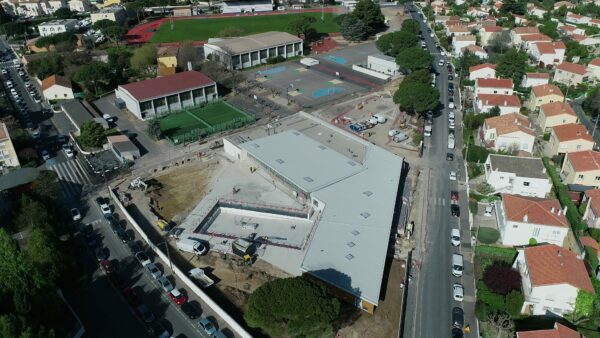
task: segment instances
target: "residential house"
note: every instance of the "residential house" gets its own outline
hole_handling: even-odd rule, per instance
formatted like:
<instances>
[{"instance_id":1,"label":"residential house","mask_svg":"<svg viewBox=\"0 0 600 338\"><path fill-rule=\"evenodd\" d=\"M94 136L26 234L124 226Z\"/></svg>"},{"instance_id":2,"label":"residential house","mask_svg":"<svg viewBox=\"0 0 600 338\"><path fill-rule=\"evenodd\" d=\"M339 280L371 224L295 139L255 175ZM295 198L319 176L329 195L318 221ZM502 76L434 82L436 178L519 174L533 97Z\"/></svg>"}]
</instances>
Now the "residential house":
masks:
<instances>
[{"instance_id":1,"label":"residential house","mask_svg":"<svg viewBox=\"0 0 600 338\"><path fill-rule=\"evenodd\" d=\"M539 28L537 27L516 27L510 31L511 38L513 45L518 46L520 46L522 42L522 37L527 35L536 34L540 34Z\"/></svg>"},{"instance_id":2,"label":"residential house","mask_svg":"<svg viewBox=\"0 0 600 338\"><path fill-rule=\"evenodd\" d=\"M451 26L447 26L446 33L446 35L450 36L451 35L458 36L467 35L471 35L471 32L467 26L465 25L460 24L456 24Z\"/></svg>"},{"instance_id":3,"label":"residential house","mask_svg":"<svg viewBox=\"0 0 600 338\"><path fill-rule=\"evenodd\" d=\"M516 332L516 338L582 338L583 336L575 330L569 328L555 321L553 328L551 329L525 331Z\"/></svg>"},{"instance_id":4,"label":"residential house","mask_svg":"<svg viewBox=\"0 0 600 338\"><path fill-rule=\"evenodd\" d=\"M470 7L467 11L466 15L481 19L487 16L488 16L488 11L483 9L480 7Z\"/></svg>"},{"instance_id":5,"label":"residential house","mask_svg":"<svg viewBox=\"0 0 600 338\"><path fill-rule=\"evenodd\" d=\"M540 7L536 6L534 6L529 12L530 15L535 17L539 19L542 19L547 11Z\"/></svg>"},{"instance_id":6,"label":"residential house","mask_svg":"<svg viewBox=\"0 0 600 338\"><path fill-rule=\"evenodd\" d=\"M522 106L519 98L515 95L486 94L480 94L476 96L475 105L475 109L477 113L488 113L492 108L497 107L500 109L500 115L504 115L514 113L519 113Z\"/></svg>"},{"instance_id":7,"label":"residential house","mask_svg":"<svg viewBox=\"0 0 600 338\"><path fill-rule=\"evenodd\" d=\"M528 24L529 22L530 21L526 19L524 15L519 15L514 13L510 13L513 15L515 22L515 24L519 25L523 25L524 26Z\"/></svg>"},{"instance_id":8,"label":"residential house","mask_svg":"<svg viewBox=\"0 0 600 338\"><path fill-rule=\"evenodd\" d=\"M546 42L550 43L554 40L546 35L542 34L528 34L530 35L525 35L521 37L521 44L519 47L524 50L529 51L532 45L541 42Z\"/></svg>"},{"instance_id":9,"label":"residential house","mask_svg":"<svg viewBox=\"0 0 600 338\"><path fill-rule=\"evenodd\" d=\"M571 152L566 154L560 174L560 176L564 184L578 184L584 186L599 188L600 186L600 153L592 150L583 150L585 151Z\"/></svg>"},{"instance_id":10,"label":"residential house","mask_svg":"<svg viewBox=\"0 0 600 338\"><path fill-rule=\"evenodd\" d=\"M530 157L521 157L493 154L489 154L485 164L485 172L486 182L494 189L494 193L504 193L544 198L550 193L552 187L552 183L547 174L543 163L540 158Z\"/></svg>"},{"instance_id":11,"label":"residential house","mask_svg":"<svg viewBox=\"0 0 600 338\"><path fill-rule=\"evenodd\" d=\"M39 32L41 37L49 36L61 33L72 32L76 30L78 21L75 19L61 19L59 20L55 20L49 21L42 23L37 26Z\"/></svg>"},{"instance_id":12,"label":"residential house","mask_svg":"<svg viewBox=\"0 0 600 338\"><path fill-rule=\"evenodd\" d=\"M490 42L493 39L504 31L502 27L496 26L485 26L480 29L479 32L481 46L487 46Z\"/></svg>"},{"instance_id":13,"label":"residential house","mask_svg":"<svg viewBox=\"0 0 600 338\"><path fill-rule=\"evenodd\" d=\"M563 62L556 67L556 71L553 78L553 82L558 83L562 83L569 86L576 86L580 84L588 82L589 77L586 66L578 64L567 62Z\"/></svg>"},{"instance_id":14,"label":"residential house","mask_svg":"<svg viewBox=\"0 0 600 338\"><path fill-rule=\"evenodd\" d=\"M523 77L521 84L521 86L526 88L547 84L549 83L549 79L550 75L549 73L526 73Z\"/></svg>"},{"instance_id":15,"label":"residential house","mask_svg":"<svg viewBox=\"0 0 600 338\"><path fill-rule=\"evenodd\" d=\"M492 94L509 95L513 95L513 83L512 79L482 78L477 78L475 85L475 95L484 94Z\"/></svg>"},{"instance_id":16,"label":"residential house","mask_svg":"<svg viewBox=\"0 0 600 338\"><path fill-rule=\"evenodd\" d=\"M476 65L469 68L469 80L474 81L479 78L495 78L496 76L496 64L485 63L484 64Z\"/></svg>"},{"instance_id":17,"label":"residential house","mask_svg":"<svg viewBox=\"0 0 600 338\"><path fill-rule=\"evenodd\" d=\"M140 157L140 152L136 145L125 135L114 135L107 137L108 143L111 149L115 155L121 162L132 161Z\"/></svg>"},{"instance_id":18,"label":"residential house","mask_svg":"<svg viewBox=\"0 0 600 338\"><path fill-rule=\"evenodd\" d=\"M600 229L600 189L590 189L585 191L582 203L586 203L586 207L584 212L583 217L589 227L593 228Z\"/></svg>"},{"instance_id":19,"label":"residential house","mask_svg":"<svg viewBox=\"0 0 600 338\"><path fill-rule=\"evenodd\" d=\"M580 290L595 294L595 292L589 277L583 260L571 251L558 245L548 244L521 248L518 249L518 254L513 267L520 272L522 280L522 289L525 300L521 313L528 315L547 315L551 313L561 316L574 311L577 295ZM545 335L542 337L551 337Z\"/></svg>"},{"instance_id":20,"label":"residential house","mask_svg":"<svg viewBox=\"0 0 600 338\"><path fill-rule=\"evenodd\" d=\"M543 105L548 103L557 102L564 102L564 96L559 87L550 83L545 85L533 86L531 90L528 106L529 110L534 111Z\"/></svg>"},{"instance_id":21,"label":"residential house","mask_svg":"<svg viewBox=\"0 0 600 338\"><path fill-rule=\"evenodd\" d=\"M462 48L460 55L462 55L465 51L469 51L470 52L476 56L482 59L487 60L489 56L487 52L480 46L473 44L466 47Z\"/></svg>"},{"instance_id":22,"label":"residential house","mask_svg":"<svg viewBox=\"0 0 600 338\"><path fill-rule=\"evenodd\" d=\"M61 76L53 75L43 80L41 86L42 90L42 93L46 101L55 100L62 100L73 99L74 95L71 82L68 78Z\"/></svg>"},{"instance_id":23,"label":"residential house","mask_svg":"<svg viewBox=\"0 0 600 338\"><path fill-rule=\"evenodd\" d=\"M487 118L480 129L479 134L481 140L485 147L498 151L521 152L532 153L536 134L528 118L520 114L514 113Z\"/></svg>"},{"instance_id":24,"label":"residential house","mask_svg":"<svg viewBox=\"0 0 600 338\"><path fill-rule=\"evenodd\" d=\"M101 9L96 12L92 13L90 17L93 24L101 20L108 20L116 22L119 25L123 25L127 18L126 10L122 7L114 6L116 7L106 7Z\"/></svg>"},{"instance_id":25,"label":"residential house","mask_svg":"<svg viewBox=\"0 0 600 338\"><path fill-rule=\"evenodd\" d=\"M553 6L553 10L557 10L564 6L565 8L570 9L575 8L576 6L575 4L569 1L557 1L559 2L555 2Z\"/></svg>"},{"instance_id":26,"label":"residential house","mask_svg":"<svg viewBox=\"0 0 600 338\"><path fill-rule=\"evenodd\" d=\"M528 50L529 54L534 61L537 62L540 67L550 67L563 62L565 58L566 46L561 40L556 42L539 42L532 44L530 49Z\"/></svg>"},{"instance_id":27,"label":"residential house","mask_svg":"<svg viewBox=\"0 0 600 338\"><path fill-rule=\"evenodd\" d=\"M467 46L476 44L476 37L473 35L458 35L453 37L452 45L453 49L453 52L455 56L460 56L461 54L462 49Z\"/></svg>"},{"instance_id":28,"label":"residential house","mask_svg":"<svg viewBox=\"0 0 600 338\"><path fill-rule=\"evenodd\" d=\"M552 103L547 103L540 106L538 118L538 122L542 131L546 132L550 132L550 129L556 126L561 125L569 124L578 122L578 118L576 113L568 103L560 102L550 102Z\"/></svg>"},{"instance_id":29,"label":"residential house","mask_svg":"<svg viewBox=\"0 0 600 338\"><path fill-rule=\"evenodd\" d=\"M591 78L595 81L600 81L600 58L595 58L589 62L588 66L587 66L590 77Z\"/></svg>"},{"instance_id":30,"label":"residential house","mask_svg":"<svg viewBox=\"0 0 600 338\"><path fill-rule=\"evenodd\" d=\"M596 37L589 37L585 35L574 34L570 36L571 40L573 40L577 42L581 45L588 47L592 46L596 46L600 45L600 39Z\"/></svg>"},{"instance_id":31,"label":"residential house","mask_svg":"<svg viewBox=\"0 0 600 338\"><path fill-rule=\"evenodd\" d=\"M440 24L445 24L447 21L452 20L460 20L460 16L447 16L441 15L435 17L434 22Z\"/></svg>"},{"instance_id":32,"label":"residential house","mask_svg":"<svg viewBox=\"0 0 600 338\"><path fill-rule=\"evenodd\" d=\"M579 15L571 12L568 12L565 17L565 21L568 23L575 24L580 24L585 25L589 23L592 18L591 17Z\"/></svg>"},{"instance_id":33,"label":"residential house","mask_svg":"<svg viewBox=\"0 0 600 338\"><path fill-rule=\"evenodd\" d=\"M72 12L83 13L90 12L92 9L90 2L87 0L69 0L68 3L69 8Z\"/></svg>"},{"instance_id":34,"label":"residential house","mask_svg":"<svg viewBox=\"0 0 600 338\"><path fill-rule=\"evenodd\" d=\"M5 168L11 168L20 167L20 163L18 158L17 153L14 147L8 130L4 123L0 123L0 171L4 171Z\"/></svg>"},{"instance_id":35,"label":"residential house","mask_svg":"<svg viewBox=\"0 0 600 338\"><path fill-rule=\"evenodd\" d=\"M588 24L589 26L597 28L600 28L600 19L592 19Z\"/></svg>"},{"instance_id":36,"label":"residential house","mask_svg":"<svg viewBox=\"0 0 600 338\"><path fill-rule=\"evenodd\" d=\"M548 243L562 246L570 228L565 215L566 210L562 210L560 203L556 198L543 198L527 196L506 194L502 194L502 200L496 202L496 215L498 227L501 235L501 244L509 246L529 245L531 239L535 239L537 243Z\"/></svg>"},{"instance_id":37,"label":"residential house","mask_svg":"<svg viewBox=\"0 0 600 338\"><path fill-rule=\"evenodd\" d=\"M567 153L586 150L592 150L595 143L588 131L586 127L580 124L570 123L568 124L558 125L551 128L551 133L549 143L550 155L563 155Z\"/></svg>"},{"instance_id":38,"label":"residential house","mask_svg":"<svg viewBox=\"0 0 600 338\"><path fill-rule=\"evenodd\" d=\"M114 5L121 5L123 1L119 0L105 0L101 3L97 1L96 0L95 6L99 8L111 7Z\"/></svg>"},{"instance_id":39,"label":"residential house","mask_svg":"<svg viewBox=\"0 0 600 338\"><path fill-rule=\"evenodd\" d=\"M569 36L576 34L581 35L585 35L585 30L574 26L568 25L563 25L559 27L558 28L560 33L564 35Z\"/></svg>"}]
</instances>

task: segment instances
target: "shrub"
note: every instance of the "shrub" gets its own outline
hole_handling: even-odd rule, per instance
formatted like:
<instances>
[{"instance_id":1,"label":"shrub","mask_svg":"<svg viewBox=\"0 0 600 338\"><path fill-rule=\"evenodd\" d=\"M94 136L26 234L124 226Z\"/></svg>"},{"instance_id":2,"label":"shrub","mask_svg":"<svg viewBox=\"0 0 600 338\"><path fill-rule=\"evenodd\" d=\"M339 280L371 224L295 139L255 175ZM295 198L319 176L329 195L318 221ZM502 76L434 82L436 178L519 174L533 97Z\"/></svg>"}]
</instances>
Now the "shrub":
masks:
<instances>
[{"instance_id":1,"label":"shrub","mask_svg":"<svg viewBox=\"0 0 600 338\"><path fill-rule=\"evenodd\" d=\"M508 314L512 317L516 317L520 316L520 312L522 308L524 301L524 297L521 292L517 290L512 290L505 298L505 309Z\"/></svg>"},{"instance_id":2,"label":"shrub","mask_svg":"<svg viewBox=\"0 0 600 338\"><path fill-rule=\"evenodd\" d=\"M545 141L549 141L551 136L551 133L547 132L545 134L544 132L543 140Z\"/></svg>"},{"instance_id":3,"label":"shrub","mask_svg":"<svg viewBox=\"0 0 600 338\"><path fill-rule=\"evenodd\" d=\"M600 229L590 228L588 230L591 237L595 239L595 240L600 242Z\"/></svg>"},{"instance_id":4,"label":"shrub","mask_svg":"<svg viewBox=\"0 0 600 338\"><path fill-rule=\"evenodd\" d=\"M480 245L475 248L475 254L480 257L488 257L492 258L497 261L501 261L509 263L512 263L517 253L516 249L512 248L503 248L485 245Z\"/></svg>"},{"instance_id":5,"label":"shrub","mask_svg":"<svg viewBox=\"0 0 600 338\"><path fill-rule=\"evenodd\" d=\"M467 163L467 170L469 178L469 179L473 179L479 176L483 173L482 166L482 165L475 163L470 163Z\"/></svg>"},{"instance_id":6,"label":"shrub","mask_svg":"<svg viewBox=\"0 0 600 338\"><path fill-rule=\"evenodd\" d=\"M552 181L555 192L559 200L562 207L567 207L566 217L574 231L585 230L588 226L581 220L581 216L567 191L566 187L562 184L557 172L556 167L550 164L548 158L543 158L543 162Z\"/></svg>"},{"instance_id":7,"label":"shrub","mask_svg":"<svg viewBox=\"0 0 600 338\"><path fill-rule=\"evenodd\" d=\"M477 239L481 242L485 244L493 244L497 242L500 237L500 234L498 230L494 228L484 227L480 227L478 232Z\"/></svg>"},{"instance_id":8,"label":"shrub","mask_svg":"<svg viewBox=\"0 0 600 338\"><path fill-rule=\"evenodd\" d=\"M586 254L586 259L589 264L591 271L595 272L599 263L598 257L597 254L593 248L586 245L584 249Z\"/></svg>"},{"instance_id":9,"label":"shrub","mask_svg":"<svg viewBox=\"0 0 600 338\"><path fill-rule=\"evenodd\" d=\"M509 264L502 262L498 262L488 267L485 271L483 277L483 281L490 291L502 295L506 295L514 290L519 290L521 286L521 276L519 272L513 269Z\"/></svg>"},{"instance_id":10,"label":"shrub","mask_svg":"<svg viewBox=\"0 0 600 338\"><path fill-rule=\"evenodd\" d=\"M478 205L477 201L473 200L470 200L469 203L469 209L473 214L477 214L478 210Z\"/></svg>"},{"instance_id":11,"label":"shrub","mask_svg":"<svg viewBox=\"0 0 600 338\"><path fill-rule=\"evenodd\" d=\"M537 241L536 239L532 237L532 238L529 239L529 244L530 246L537 245Z\"/></svg>"},{"instance_id":12,"label":"shrub","mask_svg":"<svg viewBox=\"0 0 600 338\"><path fill-rule=\"evenodd\" d=\"M480 163L484 163L489 155L489 151L485 148L480 146L472 145L468 147L468 151L466 155L466 160L469 162Z\"/></svg>"},{"instance_id":13,"label":"shrub","mask_svg":"<svg viewBox=\"0 0 600 338\"><path fill-rule=\"evenodd\" d=\"M491 310L498 311L504 311L505 305L505 297L500 294L492 292L481 280L477 284L477 299L488 305Z\"/></svg>"},{"instance_id":14,"label":"shrub","mask_svg":"<svg viewBox=\"0 0 600 338\"><path fill-rule=\"evenodd\" d=\"M267 64L274 64L279 63L285 61L285 58L283 56L279 55L278 56L270 58L269 58L266 60Z\"/></svg>"},{"instance_id":15,"label":"shrub","mask_svg":"<svg viewBox=\"0 0 600 338\"><path fill-rule=\"evenodd\" d=\"M484 195L486 195L490 194L494 192L494 190L492 186L486 182L481 182L481 183L477 185L477 191Z\"/></svg>"}]
</instances>

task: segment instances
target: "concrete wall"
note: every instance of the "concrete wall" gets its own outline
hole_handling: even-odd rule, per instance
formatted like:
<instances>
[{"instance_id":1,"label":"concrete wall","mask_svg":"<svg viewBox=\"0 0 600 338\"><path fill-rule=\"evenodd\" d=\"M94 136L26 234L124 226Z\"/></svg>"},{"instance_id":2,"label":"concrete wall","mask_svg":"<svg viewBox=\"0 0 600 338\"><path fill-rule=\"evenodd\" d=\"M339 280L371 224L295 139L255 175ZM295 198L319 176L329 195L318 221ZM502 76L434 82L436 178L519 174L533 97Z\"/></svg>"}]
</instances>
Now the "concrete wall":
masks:
<instances>
[{"instance_id":1,"label":"concrete wall","mask_svg":"<svg viewBox=\"0 0 600 338\"><path fill-rule=\"evenodd\" d=\"M366 74L370 76L376 77L376 78L384 80L388 80L391 76L372 70L356 65L352 65L352 69L355 71Z\"/></svg>"}]
</instances>

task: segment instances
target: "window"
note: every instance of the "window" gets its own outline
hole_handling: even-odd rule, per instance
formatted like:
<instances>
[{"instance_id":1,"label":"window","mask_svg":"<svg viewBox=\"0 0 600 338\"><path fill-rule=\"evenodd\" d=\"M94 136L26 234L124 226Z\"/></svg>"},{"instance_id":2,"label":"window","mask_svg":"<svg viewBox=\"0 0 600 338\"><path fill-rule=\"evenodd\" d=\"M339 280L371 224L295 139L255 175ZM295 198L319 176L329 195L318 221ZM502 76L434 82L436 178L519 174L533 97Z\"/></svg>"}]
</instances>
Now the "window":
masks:
<instances>
[{"instance_id":1,"label":"window","mask_svg":"<svg viewBox=\"0 0 600 338\"><path fill-rule=\"evenodd\" d=\"M530 186L530 182L523 182L523 186L527 186L526 187Z\"/></svg>"},{"instance_id":2,"label":"window","mask_svg":"<svg viewBox=\"0 0 600 338\"><path fill-rule=\"evenodd\" d=\"M578 175L578 179L583 179L584 177L584 175Z\"/></svg>"},{"instance_id":3,"label":"window","mask_svg":"<svg viewBox=\"0 0 600 338\"><path fill-rule=\"evenodd\" d=\"M518 225L516 224L512 226L514 227L512 228L518 228Z\"/></svg>"},{"instance_id":4,"label":"window","mask_svg":"<svg viewBox=\"0 0 600 338\"><path fill-rule=\"evenodd\" d=\"M596 176L595 179L596 181L600 181L600 176Z\"/></svg>"},{"instance_id":5,"label":"window","mask_svg":"<svg viewBox=\"0 0 600 338\"><path fill-rule=\"evenodd\" d=\"M533 232L532 236L536 237L539 236L541 229L539 227L535 227L533 231Z\"/></svg>"},{"instance_id":6,"label":"window","mask_svg":"<svg viewBox=\"0 0 600 338\"><path fill-rule=\"evenodd\" d=\"M582 145L578 144L576 147L577 150L580 150L582 147Z\"/></svg>"}]
</instances>

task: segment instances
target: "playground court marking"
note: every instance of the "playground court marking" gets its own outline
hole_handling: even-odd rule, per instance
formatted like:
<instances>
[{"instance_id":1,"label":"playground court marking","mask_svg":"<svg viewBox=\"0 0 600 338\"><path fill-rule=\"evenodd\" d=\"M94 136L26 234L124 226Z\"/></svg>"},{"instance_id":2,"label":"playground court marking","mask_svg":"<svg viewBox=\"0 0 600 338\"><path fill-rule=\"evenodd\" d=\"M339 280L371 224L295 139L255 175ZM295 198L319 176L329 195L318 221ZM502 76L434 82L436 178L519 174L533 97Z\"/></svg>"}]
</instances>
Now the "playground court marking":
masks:
<instances>
[{"instance_id":1,"label":"playground court marking","mask_svg":"<svg viewBox=\"0 0 600 338\"><path fill-rule=\"evenodd\" d=\"M200 118L196 116L189 111L186 110L185 112L189 115L191 116L200 122L203 123L206 127L210 128L213 127L206 122Z\"/></svg>"}]
</instances>

